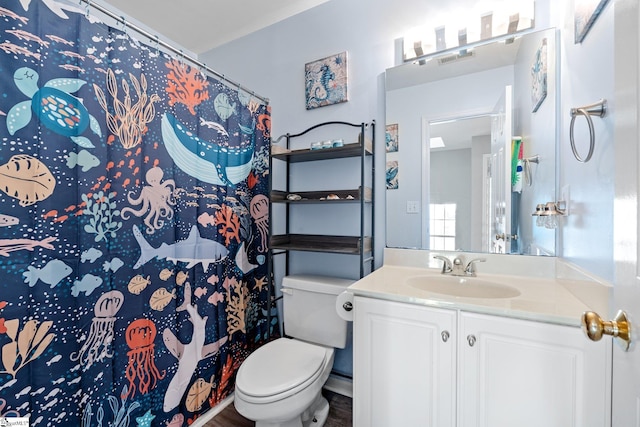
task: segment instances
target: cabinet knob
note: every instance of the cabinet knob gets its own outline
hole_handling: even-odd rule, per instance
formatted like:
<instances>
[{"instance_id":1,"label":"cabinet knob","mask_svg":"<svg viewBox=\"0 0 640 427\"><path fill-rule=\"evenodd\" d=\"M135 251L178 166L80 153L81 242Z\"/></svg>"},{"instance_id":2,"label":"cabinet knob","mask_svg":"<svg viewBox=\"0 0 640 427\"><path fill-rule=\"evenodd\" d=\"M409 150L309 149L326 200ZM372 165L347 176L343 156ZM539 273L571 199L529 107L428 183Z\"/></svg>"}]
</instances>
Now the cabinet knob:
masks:
<instances>
[{"instance_id":1,"label":"cabinet knob","mask_svg":"<svg viewBox=\"0 0 640 427\"><path fill-rule=\"evenodd\" d=\"M441 335L442 341L446 343L449 339L450 338L450 334L449 332L445 330L446 331L442 331Z\"/></svg>"},{"instance_id":2,"label":"cabinet knob","mask_svg":"<svg viewBox=\"0 0 640 427\"><path fill-rule=\"evenodd\" d=\"M631 342L631 326L624 311L619 310L612 321L605 321L596 313L590 311L583 313L581 320L582 328L590 340L595 341L599 341L603 335L611 335L619 340L626 352L628 350Z\"/></svg>"},{"instance_id":3,"label":"cabinet knob","mask_svg":"<svg viewBox=\"0 0 640 427\"><path fill-rule=\"evenodd\" d=\"M467 336L467 341L470 347L472 347L474 346L476 342L476 338L473 334Z\"/></svg>"}]
</instances>

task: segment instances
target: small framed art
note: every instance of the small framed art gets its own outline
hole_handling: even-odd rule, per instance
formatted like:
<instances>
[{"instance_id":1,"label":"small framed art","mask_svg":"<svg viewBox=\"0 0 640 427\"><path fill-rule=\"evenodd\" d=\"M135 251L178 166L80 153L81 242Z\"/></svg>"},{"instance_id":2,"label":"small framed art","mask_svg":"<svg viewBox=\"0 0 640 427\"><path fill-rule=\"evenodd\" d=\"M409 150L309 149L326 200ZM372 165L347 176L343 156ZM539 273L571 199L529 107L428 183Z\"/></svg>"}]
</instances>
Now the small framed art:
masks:
<instances>
[{"instance_id":1,"label":"small framed art","mask_svg":"<svg viewBox=\"0 0 640 427\"><path fill-rule=\"evenodd\" d=\"M348 101L347 90L348 79L347 56L347 51L305 64L305 84L306 106L307 110Z\"/></svg>"},{"instance_id":2,"label":"small framed art","mask_svg":"<svg viewBox=\"0 0 640 427\"><path fill-rule=\"evenodd\" d=\"M587 34L608 2L608 0L574 0L574 14L575 36L575 43L582 43Z\"/></svg>"},{"instance_id":3,"label":"small framed art","mask_svg":"<svg viewBox=\"0 0 640 427\"><path fill-rule=\"evenodd\" d=\"M398 124L390 124L386 126L385 138L386 142L386 152L389 153L398 151Z\"/></svg>"}]
</instances>

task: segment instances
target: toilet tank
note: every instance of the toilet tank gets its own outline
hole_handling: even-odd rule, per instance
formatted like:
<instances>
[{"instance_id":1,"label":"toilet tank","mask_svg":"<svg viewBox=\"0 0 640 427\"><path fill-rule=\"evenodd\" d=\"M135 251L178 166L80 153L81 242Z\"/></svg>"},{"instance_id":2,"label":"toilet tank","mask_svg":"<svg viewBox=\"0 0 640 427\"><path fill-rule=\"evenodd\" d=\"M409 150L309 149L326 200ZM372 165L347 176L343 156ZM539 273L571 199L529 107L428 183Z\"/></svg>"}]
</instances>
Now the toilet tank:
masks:
<instances>
[{"instance_id":1,"label":"toilet tank","mask_svg":"<svg viewBox=\"0 0 640 427\"><path fill-rule=\"evenodd\" d=\"M349 279L312 275L290 275L283 278L282 282L284 325L286 335L305 341L335 348L345 348L347 335L347 322L338 316L336 308L336 297L356 281Z\"/></svg>"}]
</instances>

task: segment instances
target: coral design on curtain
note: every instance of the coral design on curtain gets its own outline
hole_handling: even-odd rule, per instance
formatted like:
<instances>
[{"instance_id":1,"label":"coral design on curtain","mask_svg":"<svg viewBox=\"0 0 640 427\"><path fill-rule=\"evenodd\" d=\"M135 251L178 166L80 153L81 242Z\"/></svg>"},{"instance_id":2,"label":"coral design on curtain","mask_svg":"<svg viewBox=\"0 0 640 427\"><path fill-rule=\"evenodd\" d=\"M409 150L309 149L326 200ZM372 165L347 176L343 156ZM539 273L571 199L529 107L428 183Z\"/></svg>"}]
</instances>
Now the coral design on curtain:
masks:
<instances>
[{"instance_id":1,"label":"coral design on curtain","mask_svg":"<svg viewBox=\"0 0 640 427\"><path fill-rule=\"evenodd\" d=\"M276 330L277 319L269 304L267 291L269 108L249 93L205 76L197 69L101 22L73 3L59 0L3 0L0 13L0 277L0 415L30 417L30 425L105 426L187 426L233 391L235 374L241 362ZM268 309L274 316L268 326Z\"/></svg>"}]
</instances>

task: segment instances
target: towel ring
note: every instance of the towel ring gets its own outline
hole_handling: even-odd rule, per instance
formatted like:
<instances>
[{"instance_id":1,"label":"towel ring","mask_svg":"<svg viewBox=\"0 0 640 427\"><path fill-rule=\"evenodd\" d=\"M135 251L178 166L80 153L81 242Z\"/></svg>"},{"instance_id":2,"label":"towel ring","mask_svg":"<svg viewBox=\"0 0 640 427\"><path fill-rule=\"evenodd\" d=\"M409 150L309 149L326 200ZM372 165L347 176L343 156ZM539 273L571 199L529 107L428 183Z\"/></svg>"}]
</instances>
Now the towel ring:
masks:
<instances>
[{"instance_id":1,"label":"towel ring","mask_svg":"<svg viewBox=\"0 0 640 427\"><path fill-rule=\"evenodd\" d=\"M602 117L606 114L607 106L606 100L602 99L596 103L582 107L574 108L570 110L571 117L570 128L570 140L572 151L574 156L579 162L584 163L588 162L592 157L595 146L595 132L593 122L591 118L592 115ZM580 115L585 116L589 128L590 140L589 150L586 157L582 158L576 149L574 135L574 128L576 117Z\"/></svg>"}]
</instances>

